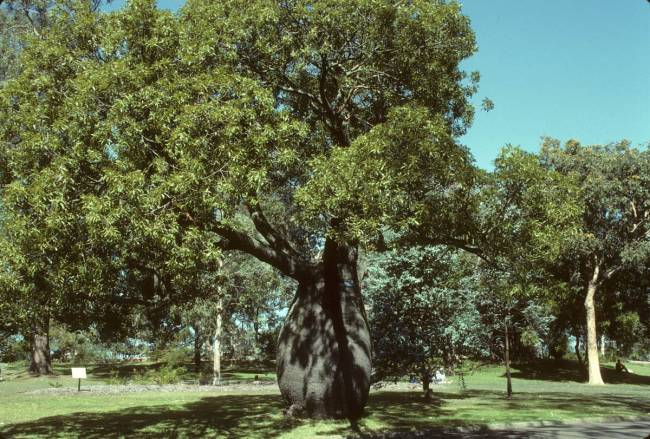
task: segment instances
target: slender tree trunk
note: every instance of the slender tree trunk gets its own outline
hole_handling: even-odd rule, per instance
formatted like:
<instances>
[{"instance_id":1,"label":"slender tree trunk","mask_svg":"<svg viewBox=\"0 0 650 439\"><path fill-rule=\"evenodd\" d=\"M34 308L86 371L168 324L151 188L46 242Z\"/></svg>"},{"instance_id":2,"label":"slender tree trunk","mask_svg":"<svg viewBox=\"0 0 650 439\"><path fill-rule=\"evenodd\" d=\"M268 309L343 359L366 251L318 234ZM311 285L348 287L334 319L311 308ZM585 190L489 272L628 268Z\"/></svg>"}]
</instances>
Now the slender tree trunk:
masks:
<instances>
[{"instance_id":1,"label":"slender tree trunk","mask_svg":"<svg viewBox=\"0 0 650 439\"><path fill-rule=\"evenodd\" d=\"M45 375L53 373L51 362L49 340L49 315L39 316L34 318L32 329L32 333L31 348L32 352L29 370L30 373L38 375Z\"/></svg>"},{"instance_id":2,"label":"slender tree trunk","mask_svg":"<svg viewBox=\"0 0 650 439\"><path fill-rule=\"evenodd\" d=\"M212 384L216 385L221 383L221 354L222 346L221 348L222 332L222 318L223 306L222 299L219 299L217 307L216 326L214 337L213 350L213 380Z\"/></svg>"},{"instance_id":3,"label":"slender tree trunk","mask_svg":"<svg viewBox=\"0 0 650 439\"><path fill-rule=\"evenodd\" d=\"M597 291L600 267L597 263L593 271L592 277L589 281L587 291L587 295L584 303L586 311L587 337L587 354L589 385L604 385L600 371L598 352L596 324L595 301L595 296Z\"/></svg>"},{"instance_id":4,"label":"slender tree trunk","mask_svg":"<svg viewBox=\"0 0 650 439\"><path fill-rule=\"evenodd\" d=\"M197 323L194 327L194 359L193 357L195 370L198 372L201 370L201 355L203 344L203 340L200 328Z\"/></svg>"},{"instance_id":5,"label":"slender tree trunk","mask_svg":"<svg viewBox=\"0 0 650 439\"><path fill-rule=\"evenodd\" d=\"M209 334L205 339L204 344L205 342L207 353L208 351L211 355L213 352L213 345L212 334ZM212 379L208 382L212 383Z\"/></svg>"},{"instance_id":6,"label":"slender tree trunk","mask_svg":"<svg viewBox=\"0 0 650 439\"><path fill-rule=\"evenodd\" d=\"M425 370L422 374L421 378L423 387L424 397L426 401L431 401L431 400L433 396L433 392L430 387L431 379L431 373L427 370Z\"/></svg>"},{"instance_id":7,"label":"slender tree trunk","mask_svg":"<svg viewBox=\"0 0 650 439\"><path fill-rule=\"evenodd\" d=\"M255 316L253 321L254 337L254 353L256 361L260 361L260 362L264 360L264 355L262 352L262 348L260 345L260 328L259 307L255 311Z\"/></svg>"},{"instance_id":8,"label":"slender tree trunk","mask_svg":"<svg viewBox=\"0 0 650 439\"><path fill-rule=\"evenodd\" d=\"M260 333L260 326L259 309L255 309L255 316L253 322L254 335L255 343L259 345Z\"/></svg>"},{"instance_id":9,"label":"slender tree trunk","mask_svg":"<svg viewBox=\"0 0 650 439\"><path fill-rule=\"evenodd\" d=\"M584 366L585 363L580 350L580 336L576 334L575 349L576 356L577 358L580 366Z\"/></svg>"},{"instance_id":10,"label":"slender tree trunk","mask_svg":"<svg viewBox=\"0 0 650 439\"><path fill-rule=\"evenodd\" d=\"M508 322L506 317L504 321L505 333L505 347L504 351L505 355L505 361L507 384L507 398L510 399L512 398L512 384L510 366L510 346L509 339Z\"/></svg>"},{"instance_id":11,"label":"slender tree trunk","mask_svg":"<svg viewBox=\"0 0 650 439\"><path fill-rule=\"evenodd\" d=\"M280 390L289 407L287 414L326 418L330 417L355 419L361 415L367 400L370 382L370 339L366 316L361 294L356 263L357 257L356 248L337 244L329 238L325 244L322 264L313 270L311 275L299 281L298 291L281 330L278 341L277 371Z\"/></svg>"},{"instance_id":12,"label":"slender tree trunk","mask_svg":"<svg viewBox=\"0 0 650 439\"><path fill-rule=\"evenodd\" d=\"M606 353L605 344L605 336L603 333L600 338L600 356L604 358Z\"/></svg>"}]
</instances>

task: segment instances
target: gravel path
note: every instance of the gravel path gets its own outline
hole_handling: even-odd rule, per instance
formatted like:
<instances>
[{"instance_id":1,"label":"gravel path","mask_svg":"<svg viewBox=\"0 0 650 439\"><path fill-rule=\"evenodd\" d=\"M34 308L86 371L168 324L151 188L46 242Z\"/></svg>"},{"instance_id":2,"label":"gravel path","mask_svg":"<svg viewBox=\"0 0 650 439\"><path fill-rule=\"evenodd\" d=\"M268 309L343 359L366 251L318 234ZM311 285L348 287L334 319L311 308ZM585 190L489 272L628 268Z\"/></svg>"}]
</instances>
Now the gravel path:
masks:
<instances>
[{"instance_id":1,"label":"gravel path","mask_svg":"<svg viewBox=\"0 0 650 439\"><path fill-rule=\"evenodd\" d=\"M278 385L270 380L243 384L232 384L216 386L206 385L184 384L171 384L161 385L151 384L105 385L90 385L82 386L81 393L86 393L99 395L147 392L229 392L256 391L273 388ZM26 394L46 394L50 395L73 394L79 394L76 387L53 387L26 392Z\"/></svg>"},{"instance_id":2,"label":"gravel path","mask_svg":"<svg viewBox=\"0 0 650 439\"><path fill-rule=\"evenodd\" d=\"M167 384L163 385L151 384L102 385L96 384L82 384L81 392L101 395L106 394L120 394L146 392L227 392L257 391L277 388L277 383L274 381L257 381L245 383L228 383L218 386L191 384ZM76 387L67 387L54 387L39 389L27 392L24 394L41 394L50 395L73 394L79 393ZM421 384L397 383L383 383L379 386L374 386L373 390L421 390Z\"/></svg>"}]
</instances>

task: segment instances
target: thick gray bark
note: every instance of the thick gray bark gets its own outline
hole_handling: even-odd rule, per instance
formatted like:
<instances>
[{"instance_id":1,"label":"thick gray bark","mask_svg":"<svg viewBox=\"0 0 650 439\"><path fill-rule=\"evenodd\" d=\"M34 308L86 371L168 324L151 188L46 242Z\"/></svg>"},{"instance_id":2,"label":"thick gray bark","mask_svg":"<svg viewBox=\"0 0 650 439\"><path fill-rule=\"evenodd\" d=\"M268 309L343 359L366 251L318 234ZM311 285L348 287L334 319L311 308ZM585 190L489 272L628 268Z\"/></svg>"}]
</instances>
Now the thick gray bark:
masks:
<instances>
[{"instance_id":1,"label":"thick gray bark","mask_svg":"<svg viewBox=\"0 0 650 439\"><path fill-rule=\"evenodd\" d=\"M289 407L288 414L324 418L356 418L360 416L366 403L370 384L371 360L371 348L369 332L356 269L356 252L353 248L338 245L328 239L325 247L322 266L309 277L300 281L296 297L290 309L280 333L278 342L277 371L280 390Z\"/></svg>"},{"instance_id":2,"label":"thick gray bark","mask_svg":"<svg viewBox=\"0 0 650 439\"><path fill-rule=\"evenodd\" d=\"M237 250L245 252L271 265L298 282L298 291L281 330L278 341L277 373L280 390L289 407L288 414L301 414L312 417L355 418L360 416L366 403L370 384L371 352L370 336L357 273L357 247L337 244L331 239L326 240L322 261L316 264L299 253L283 233L269 222L257 205L247 205L251 219L263 240L250 236L221 224L213 225L209 228L221 236L220 247L225 250ZM197 222L192 215L186 214L189 221ZM330 224L335 228L339 220L333 219Z\"/></svg>"}]
</instances>

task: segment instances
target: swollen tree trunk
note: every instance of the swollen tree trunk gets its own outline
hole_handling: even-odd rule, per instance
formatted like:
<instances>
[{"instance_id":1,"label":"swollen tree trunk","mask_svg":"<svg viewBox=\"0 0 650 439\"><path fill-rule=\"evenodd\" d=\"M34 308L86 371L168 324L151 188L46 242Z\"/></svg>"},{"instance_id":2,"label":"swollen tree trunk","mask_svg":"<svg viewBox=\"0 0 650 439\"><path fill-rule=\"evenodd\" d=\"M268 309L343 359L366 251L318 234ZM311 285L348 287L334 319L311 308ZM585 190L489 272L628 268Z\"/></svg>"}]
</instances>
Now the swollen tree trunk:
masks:
<instances>
[{"instance_id":1,"label":"swollen tree trunk","mask_svg":"<svg viewBox=\"0 0 650 439\"><path fill-rule=\"evenodd\" d=\"M584 304L585 304L587 329L587 354L589 385L604 385L600 371L598 351L596 325L595 302L595 295L597 291L600 267L596 264L591 278L588 283L587 294Z\"/></svg>"},{"instance_id":2,"label":"swollen tree trunk","mask_svg":"<svg viewBox=\"0 0 650 439\"><path fill-rule=\"evenodd\" d=\"M49 340L49 316L41 317L34 318L31 345L32 352L29 370L30 373L38 375L44 375L53 373L51 362Z\"/></svg>"},{"instance_id":3,"label":"swollen tree trunk","mask_svg":"<svg viewBox=\"0 0 650 439\"><path fill-rule=\"evenodd\" d=\"M221 383L221 354L222 324L222 312L223 306L222 301L223 300L219 299L217 307L216 326L214 337L213 350L213 380L212 384L216 385Z\"/></svg>"},{"instance_id":4,"label":"swollen tree trunk","mask_svg":"<svg viewBox=\"0 0 650 439\"><path fill-rule=\"evenodd\" d=\"M507 383L507 398L511 400L512 394L512 384L510 366L510 354L509 335L507 317L504 322L505 332L505 350L504 348L505 360L506 373Z\"/></svg>"},{"instance_id":5,"label":"swollen tree trunk","mask_svg":"<svg viewBox=\"0 0 650 439\"><path fill-rule=\"evenodd\" d=\"M369 332L357 274L356 248L337 244L328 238L325 245L322 264L299 282L298 291L281 330L278 341L277 372L280 390L289 407L288 414L324 418L358 418L362 413L369 392L371 365L370 355L371 348Z\"/></svg>"}]
</instances>

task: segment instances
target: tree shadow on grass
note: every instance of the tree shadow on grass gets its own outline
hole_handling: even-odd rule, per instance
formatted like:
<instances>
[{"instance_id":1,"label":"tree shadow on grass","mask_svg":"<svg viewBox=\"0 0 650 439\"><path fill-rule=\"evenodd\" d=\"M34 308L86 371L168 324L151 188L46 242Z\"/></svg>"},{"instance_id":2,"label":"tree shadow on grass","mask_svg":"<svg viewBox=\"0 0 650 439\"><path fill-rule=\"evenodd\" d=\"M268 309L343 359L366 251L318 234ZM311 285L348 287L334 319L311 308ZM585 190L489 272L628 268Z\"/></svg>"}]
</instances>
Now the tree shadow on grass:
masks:
<instances>
[{"instance_id":1,"label":"tree shadow on grass","mask_svg":"<svg viewBox=\"0 0 650 439\"><path fill-rule=\"evenodd\" d=\"M0 436L12 437L80 437L94 439L113 437L161 437L180 438L189 437L268 438L275 437L294 428L300 422L282 416L281 411L284 406L279 395L223 395L206 397L178 408L170 409L164 406L140 406L111 412L95 413L80 412L62 416L42 418L34 421L11 425L0 432Z\"/></svg>"},{"instance_id":2,"label":"tree shadow on grass","mask_svg":"<svg viewBox=\"0 0 650 439\"><path fill-rule=\"evenodd\" d=\"M501 397L494 392L479 390L468 390L462 393L448 392L434 392L433 400L426 402L420 392L404 391L389 391L377 393L371 396L365 415L360 421L357 429L357 437L370 439L379 438L383 439L430 438L448 438L452 439L469 438L473 439L484 438L503 438L522 439L532 437L530 433L505 429L495 430L488 427L485 422L475 422L458 417L454 417L454 410L446 407L449 401L458 400L470 400L474 399L482 401L490 397ZM385 431L377 432L371 432L365 427L369 417L389 426Z\"/></svg>"},{"instance_id":3,"label":"tree shadow on grass","mask_svg":"<svg viewBox=\"0 0 650 439\"><path fill-rule=\"evenodd\" d=\"M485 390L469 390L462 394L451 392L435 392L435 399L429 403L424 401L420 392L404 391L386 391L371 394L365 415L355 423L331 423L312 434L319 435L368 438L495 438L499 437L522 438L534 437L528 432L509 430L492 430L476 416L484 416L487 412L512 413L513 419L539 421L539 413L561 411L581 417L637 413L642 416L650 412L650 401L639 398L602 394L592 395L555 392L544 392L540 394L516 394L512 400L506 400L501 392ZM225 395L207 396L179 407L155 406L142 406L102 413L83 412L44 418L9 426L0 431L0 438L40 437L80 437L92 439L124 437L217 438L224 437L237 439L252 438L274 438L302 426L309 426L312 422L283 417L284 402L278 394L248 395ZM375 431L378 425L385 426L381 432Z\"/></svg>"},{"instance_id":4,"label":"tree shadow on grass","mask_svg":"<svg viewBox=\"0 0 650 439\"><path fill-rule=\"evenodd\" d=\"M284 405L280 395L231 395L209 396L180 407L169 408L165 406L139 406L115 411L98 413L82 412L59 416L48 417L9 426L0 431L0 438L45 437L49 438L66 437L80 437L94 439L113 437L136 437L205 438L224 437L237 439L250 438L273 438L290 432L297 427L309 425L312 421L289 418L282 416ZM370 438L376 437L489 437L490 430L485 426L467 423L460 419L445 422L444 428L435 420L445 412L444 405L447 400L477 397L484 392L473 392L462 395L454 393L439 393L438 398L431 403L425 403L419 392L386 392L371 395L366 417L370 416L383 423L388 431L380 433L372 432L363 417L358 423L331 423L324 429L319 429L318 435ZM455 427L467 427L467 431L459 432ZM417 430L417 436L413 436L408 430ZM519 435L511 437L522 438L529 436ZM426 432L425 436L419 434Z\"/></svg>"},{"instance_id":5,"label":"tree shadow on grass","mask_svg":"<svg viewBox=\"0 0 650 439\"><path fill-rule=\"evenodd\" d=\"M512 377L519 379L530 379L548 381L565 382L569 381L583 383L587 380L586 370L574 361L564 360L562 361L541 361L529 364L519 364L512 366L518 370L512 372ZM650 376L640 375L632 373L625 373L617 372L614 368L607 366L601 366L601 373L604 381L608 384L619 384L650 385Z\"/></svg>"},{"instance_id":6,"label":"tree shadow on grass","mask_svg":"<svg viewBox=\"0 0 650 439\"><path fill-rule=\"evenodd\" d=\"M488 422L506 423L516 421L549 421L541 413L562 413L561 418L570 419L596 417L615 417L622 414L644 416L650 413L650 401L639 397L622 396L603 394L584 394L565 392L544 392L539 394L523 393L514 395L513 399L507 401L502 392L484 390L468 390L462 394L435 392L436 398L432 403L425 403L420 393L387 391L373 395L368 406L366 416L360 420L360 437L365 438L423 438L427 437L472 438L521 438L536 437L529 432L513 430L507 428L494 430L478 419L495 412L505 415L502 421L494 419ZM388 431L381 433L371 433L363 428L369 418L389 426ZM447 405L455 400L462 400L462 406Z\"/></svg>"},{"instance_id":7,"label":"tree shadow on grass","mask_svg":"<svg viewBox=\"0 0 650 439\"><path fill-rule=\"evenodd\" d=\"M525 363L513 365L513 369L510 375L514 378L561 382L584 382L586 375L586 371L577 362L567 361L541 361L533 363Z\"/></svg>"}]
</instances>

